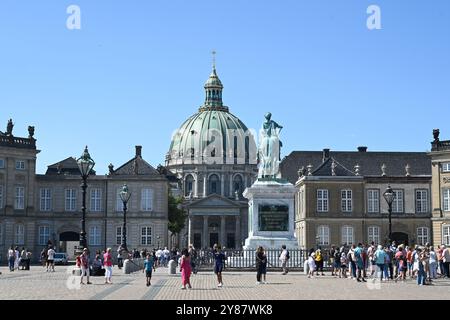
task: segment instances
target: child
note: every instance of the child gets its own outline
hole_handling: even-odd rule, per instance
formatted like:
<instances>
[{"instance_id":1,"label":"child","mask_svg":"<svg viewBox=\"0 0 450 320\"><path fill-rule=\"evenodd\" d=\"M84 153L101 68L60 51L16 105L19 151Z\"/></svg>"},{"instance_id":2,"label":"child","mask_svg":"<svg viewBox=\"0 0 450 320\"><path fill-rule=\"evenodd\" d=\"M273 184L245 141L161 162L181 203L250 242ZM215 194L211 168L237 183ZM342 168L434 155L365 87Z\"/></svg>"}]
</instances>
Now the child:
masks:
<instances>
[{"instance_id":1,"label":"child","mask_svg":"<svg viewBox=\"0 0 450 320\"><path fill-rule=\"evenodd\" d=\"M308 261L309 271L308 278L314 277L314 275L316 268L316 260L315 262L316 257L315 253L312 253L309 258Z\"/></svg>"},{"instance_id":2,"label":"child","mask_svg":"<svg viewBox=\"0 0 450 320\"><path fill-rule=\"evenodd\" d=\"M190 282L190 278L192 273L191 258L188 249L184 249L182 254L183 254L180 265L180 271L182 274L182 290L186 290L186 285L189 289L193 289Z\"/></svg>"},{"instance_id":3,"label":"child","mask_svg":"<svg viewBox=\"0 0 450 320\"><path fill-rule=\"evenodd\" d=\"M148 253L146 259L144 262L144 268L143 272L145 272L146 273L147 287L150 287L151 285L152 271L154 267L154 257L149 254Z\"/></svg>"}]
</instances>

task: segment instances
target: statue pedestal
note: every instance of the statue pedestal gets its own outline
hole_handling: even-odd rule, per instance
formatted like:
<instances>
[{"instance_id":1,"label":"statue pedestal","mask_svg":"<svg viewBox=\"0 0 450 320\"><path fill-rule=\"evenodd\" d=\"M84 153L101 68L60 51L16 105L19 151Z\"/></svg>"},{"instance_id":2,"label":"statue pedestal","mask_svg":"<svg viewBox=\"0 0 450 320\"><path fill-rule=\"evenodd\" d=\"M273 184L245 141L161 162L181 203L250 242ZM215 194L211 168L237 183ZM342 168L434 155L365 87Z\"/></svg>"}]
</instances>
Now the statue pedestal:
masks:
<instances>
[{"instance_id":1,"label":"statue pedestal","mask_svg":"<svg viewBox=\"0 0 450 320\"><path fill-rule=\"evenodd\" d=\"M258 179L251 187L246 189L243 196L249 200L249 236L246 240L244 249L249 250L255 250L260 246L266 249L280 249L284 245L291 250L300 248L295 234L295 200L296 188L290 183L284 180L278 179Z\"/></svg>"}]
</instances>

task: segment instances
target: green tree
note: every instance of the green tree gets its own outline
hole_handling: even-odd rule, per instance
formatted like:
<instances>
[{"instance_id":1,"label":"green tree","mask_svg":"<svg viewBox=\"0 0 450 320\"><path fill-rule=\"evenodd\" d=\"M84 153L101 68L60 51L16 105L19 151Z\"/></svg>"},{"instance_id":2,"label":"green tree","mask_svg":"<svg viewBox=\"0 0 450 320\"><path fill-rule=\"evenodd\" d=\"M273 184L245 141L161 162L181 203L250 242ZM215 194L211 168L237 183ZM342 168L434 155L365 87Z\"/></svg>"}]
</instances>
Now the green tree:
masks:
<instances>
[{"instance_id":1,"label":"green tree","mask_svg":"<svg viewBox=\"0 0 450 320\"><path fill-rule=\"evenodd\" d=\"M170 194L168 199L169 203L168 207L169 213L168 211L169 219L169 230L172 234L177 235L185 228L187 216L183 208L182 207L183 199L180 197L177 198Z\"/></svg>"}]
</instances>

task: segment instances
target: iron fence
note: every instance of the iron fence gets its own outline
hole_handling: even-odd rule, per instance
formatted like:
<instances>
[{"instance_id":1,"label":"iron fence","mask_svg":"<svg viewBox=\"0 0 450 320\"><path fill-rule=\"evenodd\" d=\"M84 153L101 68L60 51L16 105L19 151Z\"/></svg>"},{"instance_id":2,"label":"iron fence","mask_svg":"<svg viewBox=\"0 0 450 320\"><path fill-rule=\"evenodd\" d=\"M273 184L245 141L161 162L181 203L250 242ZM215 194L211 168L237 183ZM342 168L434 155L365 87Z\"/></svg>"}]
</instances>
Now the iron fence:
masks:
<instances>
[{"instance_id":1,"label":"iron fence","mask_svg":"<svg viewBox=\"0 0 450 320\"><path fill-rule=\"evenodd\" d=\"M256 269L256 251L252 250L224 250L223 252L226 257L225 270L235 270L252 271ZM196 267L199 271L213 270L215 265L215 258L212 250L200 250L194 259ZM305 262L306 262L309 256L309 252L305 250L289 250L290 259L288 265L290 270L295 271L303 271ZM280 261L281 250L271 249L265 251L268 263L267 268L270 271L282 269L282 261ZM330 269L330 265L326 254L324 257L324 269Z\"/></svg>"}]
</instances>

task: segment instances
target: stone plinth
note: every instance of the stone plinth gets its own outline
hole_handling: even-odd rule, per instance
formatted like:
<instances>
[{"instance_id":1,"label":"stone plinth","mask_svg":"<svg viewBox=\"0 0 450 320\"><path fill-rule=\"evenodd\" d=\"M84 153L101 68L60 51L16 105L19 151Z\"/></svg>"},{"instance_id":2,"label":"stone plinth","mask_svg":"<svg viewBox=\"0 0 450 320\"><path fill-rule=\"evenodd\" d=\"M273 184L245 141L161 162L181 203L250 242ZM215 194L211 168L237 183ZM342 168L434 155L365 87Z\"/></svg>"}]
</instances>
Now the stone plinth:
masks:
<instances>
[{"instance_id":1,"label":"stone plinth","mask_svg":"<svg viewBox=\"0 0 450 320\"><path fill-rule=\"evenodd\" d=\"M295 200L296 188L290 183L282 179L270 180L258 179L251 187L246 189L243 196L249 200L249 236L245 243L245 249L257 249L260 245L266 249L280 249L284 244L289 249L298 249L298 242L295 236Z\"/></svg>"}]
</instances>

